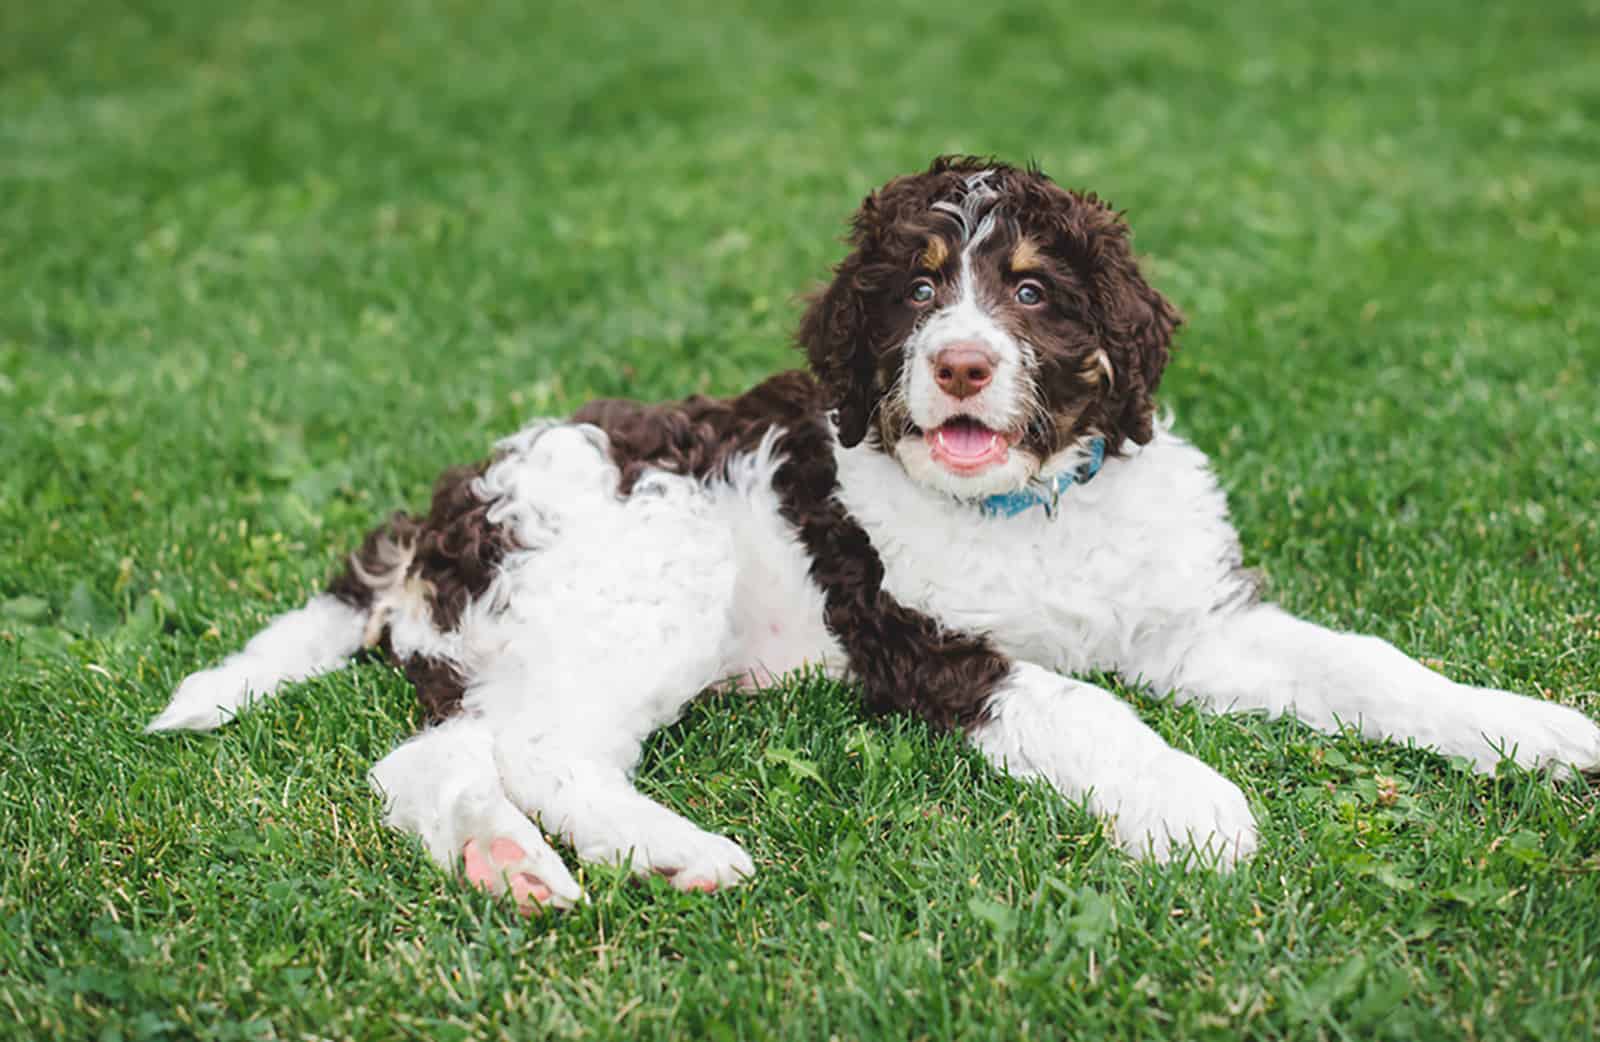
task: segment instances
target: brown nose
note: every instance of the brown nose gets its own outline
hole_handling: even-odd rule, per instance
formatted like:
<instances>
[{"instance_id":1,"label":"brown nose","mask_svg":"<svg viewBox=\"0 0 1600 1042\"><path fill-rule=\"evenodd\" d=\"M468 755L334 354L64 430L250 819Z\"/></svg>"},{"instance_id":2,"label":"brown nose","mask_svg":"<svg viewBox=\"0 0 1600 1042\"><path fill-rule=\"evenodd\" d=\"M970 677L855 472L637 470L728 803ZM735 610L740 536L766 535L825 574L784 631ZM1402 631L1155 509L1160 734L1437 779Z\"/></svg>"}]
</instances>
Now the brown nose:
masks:
<instances>
[{"instance_id":1,"label":"brown nose","mask_svg":"<svg viewBox=\"0 0 1600 1042\"><path fill-rule=\"evenodd\" d=\"M936 383L944 392L957 399L964 399L975 395L991 382L997 357L977 341L961 341L941 349L932 360Z\"/></svg>"}]
</instances>

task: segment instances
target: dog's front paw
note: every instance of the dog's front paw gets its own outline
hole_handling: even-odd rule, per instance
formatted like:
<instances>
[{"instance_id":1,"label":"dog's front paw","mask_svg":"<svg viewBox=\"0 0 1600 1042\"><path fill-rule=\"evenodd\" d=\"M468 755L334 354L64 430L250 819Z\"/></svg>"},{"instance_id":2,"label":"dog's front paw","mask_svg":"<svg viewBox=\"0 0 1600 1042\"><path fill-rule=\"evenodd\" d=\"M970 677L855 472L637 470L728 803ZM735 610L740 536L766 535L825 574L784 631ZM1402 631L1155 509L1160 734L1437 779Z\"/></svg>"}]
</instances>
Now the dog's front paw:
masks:
<instances>
[{"instance_id":1,"label":"dog's front paw","mask_svg":"<svg viewBox=\"0 0 1600 1042\"><path fill-rule=\"evenodd\" d=\"M737 884L754 875L755 869L752 859L737 843L719 835L705 833L702 841L680 858L681 864L663 869L658 866L656 871L665 871L670 877L672 885L679 890L710 892Z\"/></svg>"},{"instance_id":2,"label":"dog's front paw","mask_svg":"<svg viewBox=\"0 0 1600 1042\"><path fill-rule=\"evenodd\" d=\"M1108 808L1117 842L1127 852L1163 863L1176 862L1226 870L1253 854L1258 844L1256 823L1241 789L1196 758L1175 751L1157 776L1148 777L1131 791L1117 794L1117 806Z\"/></svg>"},{"instance_id":3,"label":"dog's front paw","mask_svg":"<svg viewBox=\"0 0 1600 1042\"><path fill-rule=\"evenodd\" d=\"M1124 703L1102 689L1021 662L991 700L988 720L972 732L972 739L991 761L1017 777L1042 777L1070 799L1086 799L1089 810L1109 820L1116 844L1133 855L1227 869L1254 852L1258 842L1254 818L1239 788L1198 759L1172 748Z\"/></svg>"},{"instance_id":4,"label":"dog's front paw","mask_svg":"<svg viewBox=\"0 0 1600 1042\"><path fill-rule=\"evenodd\" d=\"M1496 690L1477 688L1469 690L1484 703L1470 723L1477 733L1463 737L1464 751L1480 771L1492 772L1503 758L1529 769L1548 769L1558 776L1565 776L1573 767L1586 772L1600 769L1600 726L1579 711L1558 704Z\"/></svg>"}]
</instances>

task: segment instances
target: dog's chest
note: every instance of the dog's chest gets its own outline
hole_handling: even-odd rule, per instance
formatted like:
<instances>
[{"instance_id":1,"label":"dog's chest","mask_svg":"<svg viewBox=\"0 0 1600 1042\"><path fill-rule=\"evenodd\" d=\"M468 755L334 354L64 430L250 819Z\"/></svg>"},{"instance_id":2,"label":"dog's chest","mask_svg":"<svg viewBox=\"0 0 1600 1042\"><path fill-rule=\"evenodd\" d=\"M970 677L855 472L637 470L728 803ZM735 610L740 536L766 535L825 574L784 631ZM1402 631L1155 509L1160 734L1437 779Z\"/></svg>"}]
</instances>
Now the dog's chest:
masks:
<instances>
[{"instance_id":1,"label":"dog's chest","mask_svg":"<svg viewBox=\"0 0 1600 1042\"><path fill-rule=\"evenodd\" d=\"M1008 654L1065 671L1117 668L1133 646L1203 600L1232 532L1224 523L1199 524L1194 516L1205 481L1203 457L1184 446L1165 463L1158 459L1122 462L1089 485L1069 490L1052 517L1040 506L1010 518L986 517L977 507L928 492L905 479L894 460L871 450L839 452L841 501L868 533L885 567L885 589L897 600L955 629L986 633ZM1156 479L1170 466L1173 471L1164 496Z\"/></svg>"},{"instance_id":2,"label":"dog's chest","mask_svg":"<svg viewBox=\"0 0 1600 1042\"><path fill-rule=\"evenodd\" d=\"M1043 515L998 520L983 517L972 507L960 507L961 513L940 511L916 515L909 512L856 514L871 536L885 567L885 590L899 602L930 616L951 629L988 634L1010 655L1067 670L1089 669L1103 662L1099 652L1105 620L1117 611L1105 592L1115 586L1115 575L1103 557L1091 552L1092 532L1073 540L1060 523Z\"/></svg>"}]
</instances>

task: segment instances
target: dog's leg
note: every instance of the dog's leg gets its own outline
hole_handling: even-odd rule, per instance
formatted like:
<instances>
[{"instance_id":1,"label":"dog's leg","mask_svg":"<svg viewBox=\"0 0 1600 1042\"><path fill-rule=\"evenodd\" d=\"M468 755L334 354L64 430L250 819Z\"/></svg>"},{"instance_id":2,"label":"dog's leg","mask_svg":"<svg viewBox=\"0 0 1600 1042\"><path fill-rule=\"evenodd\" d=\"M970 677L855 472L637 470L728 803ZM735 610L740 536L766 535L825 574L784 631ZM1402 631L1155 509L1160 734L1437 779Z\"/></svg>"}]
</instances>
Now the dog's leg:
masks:
<instances>
[{"instance_id":1,"label":"dog's leg","mask_svg":"<svg viewBox=\"0 0 1600 1042\"><path fill-rule=\"evenodd\" d=\"M1090 810L1111 819L1118 844L1131 853L1150 856L1159 861L1186 860L1198 852L1201 862L1215 861L1224 868L1254 852L1258 841L1253 816L1240 789L1201 761L1168 745L1125 704L1106 690L1020 662L989 700L987 720L971 730L971 739L990 761L1018 777L1040 777L1072 799L1085 799Z\"/></svg>"},{"instance_id":2,"label":"dog's leg","mask_svg":"<svg viewBox=\"0 0 1600 1042\"><path fill-rule=\"evenodd\" d=\"M237 652L215 667L191 674L179 685L166 708L145 727L148 732L179 730L211 730L232 719L252 703L268 699L288 683L313 677L341 668L360 648L370 613L350 606L328 593L315 596L302 608L281 614Z\"/></svg>"},{"instance_id":3,"label":"dog's leg","mask_svg":"<svg viewBox=\"0 0 1600 1042\"><path fill-rule=\"evenodd\" d=\"M1329 733L1352 726L1364 736L1406 742L1470 760L1480 771L1492 771L1503 757L1529 768L1600 767L1600 727L1574 709L1512 693L1458 684L1414 661L1382 639L1333 631L1293 617L1271 605L1260 605L1223 618L1206 620L1189 639L1174 642L1172 651L1157 651L1137 670L1161 689L1176 690L1178 698L1199 700L1219 711L1264 711L1271 715L1291 714L1312 727Z\"/></svg>"},{"instance_id":4,"label":"dog's leg","mask_svg":"<svg viewBox=\"0 0 1600 1042\"><path fill-rule=\"evenodd\" d=\"M664 875L680 890L712 891L735 884L755 872L750 856L734 841L703 829L638 792L630 782L625 769L606 758L579 755L556 735L517 740L502 734L495 747L501 777L513 802L547 829L570 843L581 860L609 864L629 863L634 873Z\"/></svg>"},{"instance_id":5,"label":"dog's leg","mask_svg":"<svg viewBox=\"0 0 1600 1042\"><path fill-rule=\"evenodd\" d=\"M389 821L422 836L436 862L465 865L470 879L509 886L561 905L579 899L578 887L523 812L532 812L575 841L584 856L613 858L636 848L636 860L706 887L730 883L751 866L737 846L701 831L632 792L625 775L646 735L672 720L695 694L728 673L731 607L737 564L733 539L704 489L688 478L652 470L639 477L629 497L618 496L618 470L606 456L604 435L592 428L545 424L501 442L498 461L483 474L478 492L493 503L485 518L513 533L523 550L506 557L491 590L466 609L452 643L463 679L462 716L397 749L373 773L393 801Z\"/></svg>"},{"instance_id":6,"label":"dog's leg","mask_svg":"<svg viewBox=\"0 0 1600 1042\"><path fill-rule=\"evenodd\" d=\"M561 860L530 820L508 800L494 766L493 732L482 720L458 717L422 733L392 751L370 771L370 780L386 799L386 824L418 836L434 861L450 872L461 870L469 882L497 893L511 892L520 909L528 911L543 903L566 908L582 899L581 890Z\"/></svg>"}]
</instances>

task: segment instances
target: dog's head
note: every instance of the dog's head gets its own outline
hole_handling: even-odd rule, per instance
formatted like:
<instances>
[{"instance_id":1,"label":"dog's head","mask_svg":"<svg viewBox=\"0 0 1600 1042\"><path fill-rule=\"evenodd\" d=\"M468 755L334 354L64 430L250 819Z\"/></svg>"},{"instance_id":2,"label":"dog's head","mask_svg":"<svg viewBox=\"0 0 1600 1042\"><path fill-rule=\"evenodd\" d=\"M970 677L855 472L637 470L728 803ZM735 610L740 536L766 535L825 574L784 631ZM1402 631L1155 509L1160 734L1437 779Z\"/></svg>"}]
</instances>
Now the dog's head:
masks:
<instances>
[{"instance_id":1,"label":"dog's head","mask_svg":"<svg viewBox=\"0 0 1600 1042\"><path fill-rule=\"evenodd\" d=\"M1041 173L969 157L941 157L924 173L895 179L867 197L853 221L850 254L836 267L833 282L809 301L798 338L836 411L839 439L848 448L864 441L894 455L913 479L960 497L1008 492L1075 464L1098 434L1113 455L1127 438L1142 444L1152 436L1153 399L1180 316L1141 276L1130 249L1128 228L1114 210L1094 196L1064 191Z\"/></svg>"}]
</instances>

